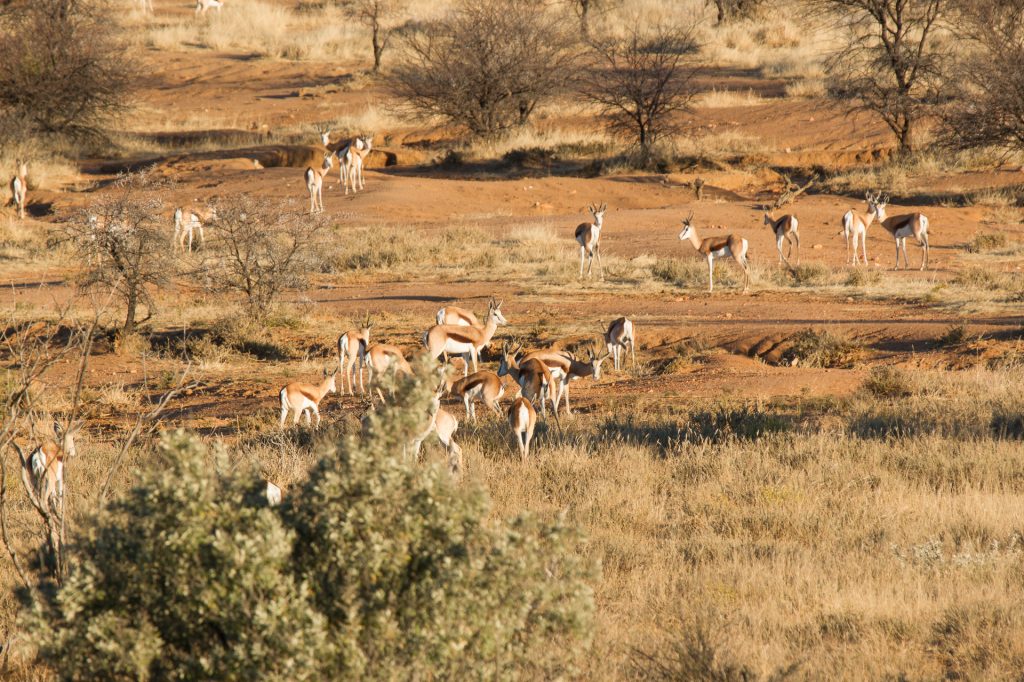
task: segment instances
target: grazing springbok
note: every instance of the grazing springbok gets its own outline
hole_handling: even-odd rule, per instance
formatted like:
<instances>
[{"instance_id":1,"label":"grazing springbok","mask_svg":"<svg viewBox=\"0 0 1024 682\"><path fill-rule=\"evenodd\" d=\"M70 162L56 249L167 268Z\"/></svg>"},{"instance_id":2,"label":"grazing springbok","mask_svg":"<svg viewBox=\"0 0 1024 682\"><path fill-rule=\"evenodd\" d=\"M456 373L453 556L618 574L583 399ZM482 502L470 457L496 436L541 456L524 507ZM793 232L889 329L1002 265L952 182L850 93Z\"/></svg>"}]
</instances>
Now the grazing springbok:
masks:
<instances>
[{"instance_id":1,"label":"grazing springbok","mask_svg":"<svg viewBox=\"0 0 1024 682\"><path fill-rule=\"evenodd\" d=\"M461 398L464 404L467 416L476 422L475 402L479 400L492 409L497 415L501 416L500 401L504 394L504 386L498 375L491 371L481 370L460 379L450 384L449 392L453 397Z\"/></svg>"},{"instance_id":2,"label":"grazing springbok","mask_svg":"<svg viewBox=\"0 0 1024 682\"><path fill-rule=\"evenodd\" d=\"M744 282L743 291L747 290L749 285L750 273L747 261L748 241L744 238L730 234L720 237L712 237L700 239L692 223L693 213L682 221L683 229L679 234L680 241L688 241L698 253L706 257L709 269L709 292L713 292L714 259L732 257L744 272Z\"/></svg>"},{"instance_id":3,"label":"grazing springbok","mask_svg":"<svg viewBox=\"0 0 1024 682\"><path fill-rule=\"evenodd\" d=\"M53 422L54 439L46 441L30 453L29 458L33 483L40 501L46 509L62 514L64 497L63 478L64 460L75 456L77 452L74 437L80 427L80 423L73 424L66 430L57 422Z\"/></svg>"},{"instance_id":4,"label":"grazing springbok","mask_svg":"<svg viewBox=\"0 0 1024 682\"><path fill-rule=\"evenodd\" d=\"M393 369L396 374L412 375L412 369L402 352L397 346L384 344L377 344L366 348L364 355L364 362L368 371L368 385L372 388L375 382L375 376L378 378L386 372Z\"/></svg>"},{"instance_id":5,"label":"grazing springbok","mask_svg":"<svg viewBox=\"0 0 1024 682\"><path fill-rule=\"evenodd\" d=\"M928 232L929 220L924 214L917 212L887 217L885 213L889 198L887 194L883 199L876 203L878 219L883 228L893 236L896 244L896 257L895 270L899 269L899 258L901 250L903 254L905 269L910 269L906 248L906 239L912 235L922 249L922 259L921 270L927 269L929 254L929 245Z\"/></svg>"},{"instance_id":6,"label":"grazing springbok","mask_svg":"<svg viewBox=\"0 0 1024 682\"><path fill-rule=\"evenodd\" d=\"M281 413L280 418L280 428L284 428L285 421L290 411L294 414L293 424L297 425L302 414L306 416L307 425L311 425L311 413L315 414L317 428L321 421L319 409L319 404L327 394L336 392L336 380L337 370L328 374L325 369L323 380L318 384L310 384L298 382L288 383L280 392Z\"/></svg>"},{"instance_id":7,"label":"grazing springbok","mask_svg":"<svg viewBox=\"0 0 1024 682\"><path fill-rule=\"evenodd\" d=\"M842 216L842 228L839 233L844 235L847 249L847 262L858 265L858 240L859 240L863 256L863 265L868 265L866 242L867 229L879 215L880 211L884 211L885 202L880 200L881 192L876 192L873 197L869 190L865 195L865 200L868 206L868 213L861 213L851 209ZM851 259L851 243L852 245L852 262Z\"/></svg>"},{"instance_id":8,"label":"grazing springbok","mask_svg":"<svg viewBox=\"0 0 1024 682\"><path fill-rule=\"evenodd\" d=\"M185 242L187 237L187 250L190 254L193 249L193 240L197 232L199 245L205 245L204 225L215 221L217 217L216 207L210 207L203 209L192 209L187 212L181 207L177 207L174 212L173 218L174 226L174 235L172 244L175 251L185 252Z\"/></svg>"},{"instance_id":9,"label":"grazing springbok","mask_svg":"<svg viewBox=\"0 0 1024 682\"><path fill-rule=\"evenodd\" d=\"M601 372L601 363L611 355L608 351L598 355L595 349L587 349L588 362L581 362L567 352L548 350L536 351L526 354L522 359L537 359L543 362L548 368L557 384L557 388L553 402L556 407L564 401L566 414L572 414L569 402L569 384L581 378L588 377L593 377L595 381L600 380Z\"/></svg>"},{"instance_id":10,"label":"grazing springbok","mask_svg":"<svg viewBox=\"0 0 1024 682\"><path fill-rule=\"evenodd\" d=\"M603 335L608 353L612 356L614 370L622 370L622 351L628 347L631 354L633 367L636 363L635 356L635 330L632 321L623 316L612 321Z\"/></svg>"},{"instance_id":11,"label":"grazing springbok","mask_svg":"<svg viewBox=\"0 0 1024 682\"><path fill-rule=\"evenodd\" d=\"M364 393L363 376L363 367L366 361L365 354L370 342L370 332L373 325L368 312L366 318L359 329L350 330L340 335L337 343L338 353L339 369L342 373L343 391L346 387L346 379L348 383L347 391L349 395L353 395L355 379L354 373L358 362L359 389L360 393Z\"/></svg>"},{"instance_id":12,"label":"grazing springbok","mask_svg":"<svg viewBox=\"0 0 1024 682\"><path fill-rule=\"evenodd\" d=\"M506 342L502 348L501 357L497 376L509 376L519 385L522 396L535 403L540 402L542 415L546 418L546 404L550 399L553 404L554 413L557 420L557 404L554 404L554 397L553 393L554 379L549 368L541 361L537 359L529 359L521 362L516 358L521 350L521 346L512 347Z\"/></svg>"},{"instance_id":13,"label":"grazing springbok","mask_svg":"<svg viewBox=\"0 0 1024 682\"><path fill-rule=\"evenodd\" d=\"M280 487L269 481L266 481L266 497L268 505L272 507L275 507L280 505L282 501L282 492Z\"/></svg>"},{"instance_id":14,"label":"grazing springbok","mask_svg":"<svg viewBox=\"0 0 1024 682\"><path fill-rule=\"evenodd\" d=\"M10 181L9 185L12 196L8 204L15 206L19 220L25 218L25 209L27 201L27 163L19 159L16 162L16 173Z\"/></svg>"},{"instance_id":15,"label":"grazing springbok","mask_svg":"<svg viewBox=\"0 0 1024 682\"><path fill-rule=\"evenodd\" d=\"M482 328L443 324L433 326L423 335L423 343L432 358L437 359L443 354L462 355L464 360L464 376L468 376L470 360L474 371L478 371L478 358L480 351L489 344L499 324L508 324L500 309L503 302L497 302L492 298L489 302L488 311Z\"/></svg>"},{"instance_id":16,"label":"grazing springbok","mask_svg":"<svg viewBox=\"0 0 1024 682\"><path fill-rule=\"evenodd\" d=\"M195 8L195 15L199 16L200 14L205 15L209 9L216 9L219 13L224 3L220 0L197 0Z\"/></svg>"},{"instance_id":17,"label":"grazing springbok","mask_svg":"<svg viewBox=\"0 0 1024 682\"><path fill-rule=\"evenodd\" d=\"M763 208L764 214L764 224L770 227L775 234L780 263L784 263L791 268L788 256L783 254L783 241L787 241L789 254L791 256L795 242L797 255L796 262L799 266L800 256L800 239L798 231L798 221L795 215L787 214L777 219L773 215L773 208L765 204Z\"/></svg>"},{"instance_id":18,"label":"grazing springbok","mask_svg":"<svg viewBox=\"0 0 1024 682\"><path fill-rule=\"evenodd\" d=\"M412 451L414 459L419 462L419 455L423 441L433 433L445 448L449 458L449 472L457 478L461 473L463 468L463 456L461 447L454 440L454 435L459 425L458 420L449 412L440 406L440 396L444 390L444 382L442 381L432 401L428 411L429 421L424 430L413 440Z\"/></svg>"},{"instance_id":19,"label":"grazing springbok","mask_svg":"<svg viewBox=\"0 0 1024 682\"><path fill-rule=\"evenodd\" d=\"M591 275L594 259L596 255L599 268L599 277L603 280L603 267L600 255L600 239L604 216L608 205L604 203L598 208L588 204L588 208L594 219L593 223L582 223L575 229L575 239L580 246L580 270L579 277L583 278L584 260L589 257L589 264L587 270L587 277Z\"/></svg>"},{"instance_id":20,"label":"grazing springbok","mask_svg":"<svg viewBox=\"0 0 1024 682\"><path fill-rule=\"evenodd\" d=\"M508 411L508 419L518 447L523 463L529 459L530 447L536 424L537 415L532 403L524 397L518 397L513 402Z\"/></svg>"},{"instance_id":21,"label":"grazing springbok","mask_svg":"<svg viewBox=\"0 0 1024 682\"><path fill-rule=\"evenodd\" d=\"M305 180L310 199L310 214L324 211L322 196L323 180L333 166L333 153L328 152L324 154L323 164L320 169L315 169L311 166L306 168L305 175Z\"/></svg>"}]
</instances>

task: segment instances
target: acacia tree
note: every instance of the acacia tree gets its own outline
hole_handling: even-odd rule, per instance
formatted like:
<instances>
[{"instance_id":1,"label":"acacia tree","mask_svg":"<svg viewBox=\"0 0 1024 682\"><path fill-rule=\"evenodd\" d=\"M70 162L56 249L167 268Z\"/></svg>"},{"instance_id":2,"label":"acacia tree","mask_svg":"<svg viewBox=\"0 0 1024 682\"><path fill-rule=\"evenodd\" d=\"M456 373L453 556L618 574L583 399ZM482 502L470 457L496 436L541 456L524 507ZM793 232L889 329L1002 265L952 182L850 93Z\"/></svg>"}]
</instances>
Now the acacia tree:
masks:
<instances>
[{"instance_id":1,"label":"acacia tree","mask_svg":"<svg viewBox=\"0 0 1024 682\"><path fill-rule=\"evenodd\" d=\"M1024 150L1024 55L1024 0L965 0L958 8L956 17L959 34L965 48L950 60L952 64L945 82L945 106L941 109L939 137L946 145L956 148L973 148L989 146L1001 146L1009 149Z\"/></svg>"},{"instance_id":2,"label":"acacia tree","mask_svg":"<svg viewBox=\"0 0 1024 682\"><path fill-rule=\"evenodd\" d=\"M574 38L566 29L565 16L534 0L461 0L446 17L406 33L402 58L392 74L393 91L416 113L425 116L439 116L477 136L491 137L526 123L538 103L563 91L575 70L577 55Z\"/></svg>"},{"instance_id":3,"label":"acacia tree","mask_svg":"<svg viewBox=\"0 0 1024 682\"><path fill-rule=\"evenodd\" d=\"M374 61L373 72L377 73L380 69L383 55L388 46L393 34L399 27L407 5L407 0L348 0L343 6L347 13L354 19L368 28L371 34L371 42Z\"/></svg>"},{"instance_id":4,"label":"acacia tree","mask_svg":"<svg viewBox=\"0 0 1024 682\"><path fill-rule=\"evenodd\" d=\"M602 115L612 131L633 136L643 153L647 154L658 139L677 133L681 127L677 115L687 110L696 92L693 81L695 70L693 57L697 49L693 28L662 24L646 27L635 24L622 39L606 39L591 41L592 60L582 79L582 93L600 107Z\"/></svg>"},{"instance_id":5,"label":"acacia tree","mask_svg":"<svg viewBox=\"0 0 1024 682\"><path fill-rule=\"evenodd\" d=\"M163 202L150 193L158 187L150 172L124 174L116 180L114 192L100 199L61 228L64 240L70 244L82 269L79 275L79 285L84 289L100 288L109 290L124 303L125 317L121 332L126 335L135 332L140 305L147 308L147 320L154 314L155 306L152 289L169 284L173 266L173 256L168 239L166 210Z\"/></svg>"},{"instance_id":6,"label":"acacia tree","mask_svg":"<svg viewBox=\"0 0 1024 682\"><path fill-rule=\"evenodd\" d=\"M809 0L813 6L833 14L844 26L849 39L827 62L826 66L830 81L830 94L855 110L867 110L879 116L895 136L901 153L916 149L919 125L938 98L943 56L936 47L936 29L950 8L951 0Z\"/></svg>"},{"instance_id":7,"label":"acacia tree","mask_svg":"<svg viewBox=\"0 0 1024 682\"><path fill-rule=\"evenodd\" d=\"M128 97L134 78L131 60L123 59L124 49L117 24L99 0L35 0L10 11L8 23L0 41L0 111L10 120L24 124L32 131L61 134L73 138L98 137L109 123L126 110Z\"/></svg>"},{"instance_id":8,"label":"acacia tree","mask_svg":"<svg viewBox=\"0 0 1024 682\"><path fill-rule=\"evenodd\" d=\"M206 264L209 285L215 291L239 293L244 297L248 313L258 320L265 318L281 293L285 290L304 286L306 276L311 269L318 236L324 224L321 220L275 202L247 195L218 204L216 229L210 240L210 259Z\"/></svg>"}]
</instances>

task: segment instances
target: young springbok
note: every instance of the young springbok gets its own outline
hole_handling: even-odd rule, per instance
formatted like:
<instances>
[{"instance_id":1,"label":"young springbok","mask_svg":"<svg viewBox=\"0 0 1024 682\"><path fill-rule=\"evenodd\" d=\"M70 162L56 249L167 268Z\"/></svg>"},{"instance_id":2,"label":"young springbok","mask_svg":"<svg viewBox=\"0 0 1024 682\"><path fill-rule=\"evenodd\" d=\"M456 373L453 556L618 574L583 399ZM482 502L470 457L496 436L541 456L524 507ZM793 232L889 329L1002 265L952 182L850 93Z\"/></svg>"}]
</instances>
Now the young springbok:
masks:
<instances>
[{"instance_id":1,"label":"young springbok","mask_svg":"<svg viewBox=\"0 0 1024 682\"><path fill-rule=\"evenodd\" d=\"M929 220L924 214L917 212L886 217L886 208L888 204L888 194L882 199L876 203L878 219L883 228L893 236L896 244L896 258L895 269L899 270L899 256L902 248L905 269L909 269L909 262L906 249L906 239L912 235L922 249L922 259L921 270L927 269L929 254L929 245L928 232Z\"/></svg>"},{"instance_id":2,"label":"young springbok","mask_svg":"<svg viewBox=\"0 0 1024 682\"><path fill-rule=\"evenodd\" d=\"M174 210L173 220L174 224L174 235L172 244L175 251L185 252L185 241L187 237L187 252L192 253L193 241L196 233L198 232L198 241L200 245L205 245L204 225L211 222L215 221L217 216L216 207L209 207L205 209L191 209L186 213L184 208L179 207Z\"/></svg>"},{"instance_id":3,"label":"young springbok","mask_svg":"<svg viewBox=\"0 0 1024 682\"><path fill-rule=\"evenodd\" d=\"M513 402L508 411L508 419L518 447L523 463L529 459L530 447L536 424L537 415L532 403L524 397L518 397Z\"/></svg>"},{"instance_id":4,"label":"young springbok","mask_svg":"<svg viewBox=\"0 0 1024 682\"><path fill-rule=\"evenodd\" d=\"M354 373L358 362L359 392L364 393L363 376L363 367L366 361L365 354L370 342L370 332L373 326L368 312L361 328L347 331L340 336L337 343L338 353L339 369L342 373L342 389L346 389L346 379L348 383L347 393L353 395L355 379Z\"/></svg>"},{"instance_id":5,"label":"young springbok","mask_svg":"<svg viewBox=\"0 0 1024 682\"><path fill-rule=\"evenodd\" d=\"M443 324L433 326L423 335L423 343L432 358L437 359L443 354L462 355L464 359L464 376L468 376L470 360L474 371L478 371L478 357L481 350L489 344L499 324L508 324L501 312L502 301L497 302L492 298L489 303L487 314L482 328Z\"/></svg>"},{"instance_id":6,"label":"young springbok","mask_svg":"<svg viewBox=\"0 0 1024 682\"><path fill-rule=\"evenodd\" d=\"M799 266L800 256L800 239L798 231L798 221L795 215L787 214L777 219L773 215L773 208L765 204L763 208L764 216L764 224L770 227L774 232L780 261L791 267L788 256L783 254L783 241L787 241L789 256L792 254L795 242L797 255L796 262Z\"/></svg>"},{"instance_id":7,"label":"young springbok","mask_svg":"<svg viewBox=\"0 0 1024 682\"><path fill-rule=\"evenodd\" d=\"M53 422L54 439L46 441L30 453L28 460L31 468L32 479L40 502L46 509L61 513L63 509L63 472L65 459L74 457L77 453L74 437L80 427L80 423L73 424L66 430L57 422Z\"/></svg>"},{"instance_id":8,"label":"young springbok","mask_svg":"<svg viewBox=\"0 0 1024 682\"><path fill-rule=\"evenodd\" d=\"M19 159L16 162L16 175L11 178L9 185L12 197L9 204L15 206L19 220L25 218L25 209L27 201L27 163Z\"/></svg>"},{"instance_id":9,"label":"young springbok","mask_svg":"<svg viewBox=\"0 0 1024 682\"><path fill-rule=\"evenodd\" d=\"M604 203L598 208L588 204L588 208L594 219L593 223L582 223L575 229L575 239L580 246L580 270L579 277L583 278L584 262L585 258L589 258L589 264L587 270L587 277L591 275L594 259L596 255L599 268L599 277L603 280L603 267L600 255L600 239L604 216L608 205Z\"/></svg>"},{"instance_id":10,"label":"young springbok","mask_svg":"<svg viewBox=\"0 0 1024 682\"><path fill-rule=\"evenodd\" d=\"M316 415L316 426L319 427L321 420L319 409L319 404L327 394L336 392L336 380L337 370L329 374L325 370L323 380L318 384L310 384L298 382L293 382L286 385L280 392L281 411L280 416L280 428L284 429L285 421L290 411L294 414L293 425L298 425L301 415L305 413L307 425L311 425L311 413Z\"/></svg>"},{"instance_id":11,"label":"young springbok","mask_svg":"<svg viewBox=\"0 0 1024 682\"><path fill-rule=\"evenodd\" d=\"M500 400L504 394L504 386L498 375L490 371L482 370L459 379L451 384L449 392L453 397L461 398L465 406L467 416L476 422L475 402L479 400L492 409L500 417Z\"/></svg>"},{"instance_id":12,"label":"young springbok","mask_svg":"<svg viewBox=\"0 0 1024 682\"><path fill-rule=\"evenodd\" d=\"M612 356L614 370L622 370L622 352L628 347L631 354L633 367L636 363L635 356L635 331L633 322L624 316L612 321L608 328L603 334L608 353Z\"/></svg>"},{"instance_id":13,"label":"young springbok","mask_svg":"<svg viewBox=\"0 0 1024 682\"><path fill-rule=\"evenodd\" d=\"M333 166L333 153L325 152L323 163L320 169L315 169L311 166L306 168L305 175L305 180L310 199L310 214L324 211L322 196L323 180Z\"/></svg>"},{"instance_id":14,"label":"young springbok","mask_svg":"<svg viewBox=\"0 0 1024 682\"><path fill-rule=\"evenodd\" d=\"M730 234L720 237L711 237L700 239L692 222L693 212L683 221L683 229L679 234L679 240L684 241L689 241L695 250L707 259L709 270L709 292L713 292L714 259L732 257L744 272L744 281L743 290L747 291L749 285L750 273L747 261L748 241L744 238Z\"/></svg>"},{"instance_id":15,"label":"young springbok","mask_svg":"<svg viewBox=\"0 0 1024 682\"><path fill-rule=\"evenodd\" d=\"M858 265L858 239L862 248L863 261L864 265L868 265L868 261L866 245L866 237L867 229L879 215L880 211L884 211L885 202L880 199L882 192L876 192L873 197L869 190L865 195L865 200L868 206L868 213L861 213L850 209L842 216L842 229L839 233L845 236L847 251L847 262ZM852 245L852 261L850 260L851 254L851 243Z\"/></svg>"}]
</instances>

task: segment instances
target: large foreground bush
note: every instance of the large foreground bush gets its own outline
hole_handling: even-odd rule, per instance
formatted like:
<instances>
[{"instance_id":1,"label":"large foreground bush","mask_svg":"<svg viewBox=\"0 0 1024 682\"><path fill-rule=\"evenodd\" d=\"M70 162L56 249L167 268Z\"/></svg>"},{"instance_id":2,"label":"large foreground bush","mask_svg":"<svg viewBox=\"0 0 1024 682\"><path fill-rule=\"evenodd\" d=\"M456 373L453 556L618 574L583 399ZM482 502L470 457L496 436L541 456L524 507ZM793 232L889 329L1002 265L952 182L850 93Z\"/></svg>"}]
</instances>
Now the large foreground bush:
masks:
<instances>
[{"instance_id":1,"label":"large foreground bush","mask_svg":"<svg viewBox=\"0 0 1024 682\"><path fill-rule=\"evenodd\" d=\"M479 489L455 483L443 469L404 460L402 447L427 421L430 390L427 379L413 379L396 388L397 401L410 407L383 409L368 419L362 435L325 445L322 459L304 484L289 489L284 510L270 509L258 493L261 481L212 455L195 439L180 433L167 438L159 451L167 463L98 516L73 553L71 574L51 605L38 605L34 619L43 658L65 677L112 679L406 679L488 677L551 678L570 667L589 630L592 602L572 532L522 517L508 524L488 521L488 504Z\"/></svg>"}]
</instances>

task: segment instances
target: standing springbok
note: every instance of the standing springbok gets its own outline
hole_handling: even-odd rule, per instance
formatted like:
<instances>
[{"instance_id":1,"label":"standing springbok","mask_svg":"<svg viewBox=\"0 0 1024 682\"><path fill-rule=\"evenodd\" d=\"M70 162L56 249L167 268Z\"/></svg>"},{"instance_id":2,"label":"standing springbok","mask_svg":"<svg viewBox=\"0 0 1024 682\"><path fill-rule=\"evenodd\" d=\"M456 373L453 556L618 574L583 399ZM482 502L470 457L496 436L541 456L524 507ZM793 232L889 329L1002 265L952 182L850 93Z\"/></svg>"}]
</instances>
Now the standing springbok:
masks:
<instances>
[{"instance_id":1,"label":"standing springbok","mask_svg":"<svg viewBox=\"0 0 1024 682\"><path fill-rule=\"evenodd\" d=\"M199 16L200 14L205 15L209 9L216 9L219 13L224 3L220 0L197 0L195 8L195 15Z\"/></svg>"},{"instance_id":2,"label":"standing springbok","mask_svg":"<svg viewBox=\"0 0 1024 682\"><path fill-rule=\"evenodd\" d=\"M506 342L502 348L497 376L510 376L519 385L522 396L534 403L540 402L542 415L546 418L546 404L550 399L553 403L553 410L557 420L557 407L554 403L553 389L554 385L554 379L550 370L545 363L537 359L531 359L520 361L516 358L521 350L521 346L512 347Z\"/></svg>"},{"instance_id":3,"label":"standing springbok","mask_svg":"<svg viewBox=\"0 0 1024 682\"><path fill-rule=\"evenodd\" d=\"M191 209L186 213L184 208L179 207L174 210L173 218L174 226L174 234L172 245L175 251L185 252L185 242L187 237L187 250L190 254L193 249L193 241L197 231L199 245L205 245L204 225L216 220L217 216L216 206L203 209Z\"/></svg>"},{"instance_id":4,"label":"standing springbok","mask_svg":"<svg viewBox=\"0 0 1024 682\"><path fill-rule=\"evenodd\" d=\"M603 280L603 267L600 254L600 239L604 215L607 209L607 204L603 203L600 207L595 209L594 205L588 205L588 209L593 217L594 223L582 223L575 229L575 239L580 246L580 270L579 277L583 278L584 262L585 258L589 258L589 264L587 270L587 277L591 275L594 259L596 255L599 268L599 277Z\"/></svg>"},{"instance_id":5,"label":"standing springbok","mask_svg":"<svg viewBox=\"0 0 1024 682\"><path fill-rule=\"evenodd\" d=\"M441 325L451 325L480 327L484 326L479 321L475 314L466 309L452 305L448 305L439 309L436 315L436 324Z\"/></svg>"},{"instance_id":6,"label":"standing springbok","mask_svg":"<svg viewBox=\"0 0 1024 682\"><path fill-rule=\"evenodd\" d=\"M457 477L461 474L463 466L463 455L461 447L454 440L454 435L459 425L458 420L449 412L440 406L440 396L444 389L444 382L442 381L432 401L428 411L429 421L424 430L414 438L412 445L412 451L414 459L419 462L419 455L423 441L431 434L435 434L445 448L449 458L449 471L453 476Z\"/></svg>"},{"instance_id":7,"label":"standing springbok","mask_svg":"<svg viewBox=\"0 0 1024 682\"><path fill-rule=\"evenodd\" d=\"M293 425L297 425L303 413L306 417L307 425L311 425L311 413L316 415L316 426L319 427L321 420L319 409L319 404L327 394L336 392L336 380L337 370L328 374L325 369L323 380L318 384L310 384L298 382L288 383L280 392L281 413L280 418L280 428L284 428L285 421L290 411L294 414Z\"/></svg>"},{"instance_id":8,"label":"standing springbok","mask_svg":"<svg viewBox=\"0 0 1024 682\"><path fill-rule=\"evenodd\" d=\"M882 192L876 192L873 197L869 190L865 195L865 200L868 206L868 212L863 214L852 209L848 210L842 217L842 228L839 233L844 235L847 249L847 262L858 265L858 237L862 248L864 266L868 265L868 261L866 245L866 235L868 227L872 224L881 211L884 211L885 202L880 199ZM850 260L851 252L851 242L852 244L852 261Z\"/></svg>"},{"instance_id":9,"label":"standing springbok","mask_svg":"<svg viewBox=\"0 0 1024 682\"><path fill-rule=\"evenodd\" d=\"M468 376L470 360L474 371L478 371L478 357L481 350L489 344L499 324L508 324L500 309L503 302L497 302L492 298L489 302L488 311L482 328L443 324L434 326L424 333L423 342L431 357L435 359L446 353L450 355L462 355L464 360L464 376Z\"/></svg>"},{"instance_id":10,"label":"standing springbok","mask_svg":"<svg viewBox=\"0 0 1024 682\"><path fill-rule=\"evenodd\" d=\"M27 163L19 159L16 162L16 174L10 181L9 185L12 196L9 204L16 207L17 214L19 219L25 219L25 209L27 201Z\"/></svg>"},{"instance_id":11,"label":"standing springbok","mask_svg":"<svg viewBox=\"0 0 1024 682\"><path fill-rule=\"evenodd\" d=\"M342 373L342 389L346 389L346 379L348 383L347 391L349 395L353 395L355 379L354 373L358 362L359 392L364 393L363 376L363 368L366 362L365 354L370 342L370 332L373 325L368 312L366 318L359 329L350 330L340 335L337 343L339 368Z\"/></svg>"},{"instance_id":12,"label":"standing springbok","mask_svg":"<svg viewBox=\"0 0 1024 682\"><path fill-rule=\"evenodd\" d=\"M787 256L783 254L783 240L787 242L790 257L795 243L797 254L796 262L799 266L800 256L800 239L798 231L798 221L795 215L787 214L777 219L773 217L774 208L764 204L763 208L764 216L764 224L770 227L775 235L780 262L792 268Z\"/></svg>"},{"instance_id":13,"label":"standing springbok","mask_svg":"<svg viewBox=\"0 0 1024 682\"><path fill-rule=\"evenodd\" d=\"M476 420L475 404L478 399L492 409L497 415L501 416L500 401L504 394L504 386L499 376L492 371L482 370L459 379L451 384L448 390L453 397L461 398L464 404L467 416L475 422Z\"/></svg>"},{"instance_id":14,"label":"standing springbok","mask_svg":"<svg viewBox=\"0 0 1024 682\"><path fill-rule=\"evenodd\" d=\"M350 185L354 194L361 189L365 189L363 170L366 158L372 150L373 135L363 138L358 137L353 139L339 158L341 165L345 167L342 172L346 196Z\"/></svg>"},{"instance_id":15,"label":"standing springbok","mask_svg":"<svg viewBox=\"0 0 1024 682\"><path fill-rule=\"evenodd\" d=\"M679 234L680 241L689 241L696 251L706 257L709 268L709 292L713 292L713 282L714 260L718 258L732 257L744 272L744 282L743 291L747 291L749 284L750 274L747 261L748 241L744 238L730 234L720 237L712 237L700 239L692 223L693 212L687 218L682 221L683 229Z\"/></svg>"},{"instance_id":16,"label":"standing springbok","mask_svg":"<svg viewBox=\"0 0 1024 682\"><path fill-rule=\"evenodd\" d=\"M612 321L603 335L607 350L612 356L614 370L622 370L622 351L629 347L632 359L632 366L636 365L635 352L635 331L633 322L624 316Z\"/></svg>"},{"instance_id":17,"label":"standing springbok","mask_svg":"<svg viewBox=\"0 0 1024 682\"><path fill-rule=\"evenodd\" d=\"M544 350L531 352L523 356L523 360L538 359L548 367L557 386L553 402L556 410L564 399L566 414L571 415L572 411L569 402L569 387L570 383L584 377L593 377L595 381L600 380L602 362L610 356L609 350L599 356L594 348L589 348L587 352L587 362L580 362L574 357L563 351Z\"/></svg>"},{"instance_id":18,"label":"standing springbok","mask_svg":"<svg viewBox=\"0 0 1024 682\"><path fill-rule=\"evenodd\" d=\"M508 411L508 419L518 447L523 463L529 459L530 447L536 424L537 415L532 403L524 397L518 397L513 402Z\"/></svg>"},{"instance_id":19,"label":"standing springbok","mask_svg":"<svg viewBox=\"0 0 1024 682\"><path fill-rule=\"evenodd\" d=\"M916 212L887 217L886 212L889 198L887 194L883 199L876 203L878 219L883 228L893 236L896 244L896 258L895 269L899 270L899 259L901 248L903 254L905 269L909 269L909 262L906 249L906 239L912 235L922 249L922 259L921 270L927 269L929 254L929 245L928 232L929 220L923 213Z\"/></svg>"},{"instance_id":20,"label":"standing springbok","mask_svg":"<svg viewBox=\"0 0 1024 682\"><path fill-rule=\"evenodd\" d=\"M322 196L322 191L324 179L332 167L334 154L328 151L324 155L323 163L320 169L315 169L311 166L306 168L305 175L305 180L310 199L310 214L324 211Z\"/></svg>"},{"instance_id":21,"label":"standing springbok","mask_svg":"<svg viewBox=\"0 0 1024 682\"><path fill-rule=\"evenodd\" d=\"M73 424L66 430L56 421L53 425L55 440L47 440L30 453L29 460L33 481L39 500L46 509L62 514L64 497L63 478L64 460L75 456L77 452L74 437L80 427L80 423Z\"/></svg>"},{"instance_id":22,"label":"standing springbok","mask_svg":"<svg viewBox=\"0 0 1024 682\"><path fill-rule=\"evenodd\" d=\"M377 344L366 348L364 355L364 360L368 373L368 384L372 390L375 384L375 376L378 380L386 371L394 369L395 374L413 375L412 369L402 352L397 346L385 344ZM384 403L383 396L378 389L378 394Z\"/></svg>"}]
</instances>

